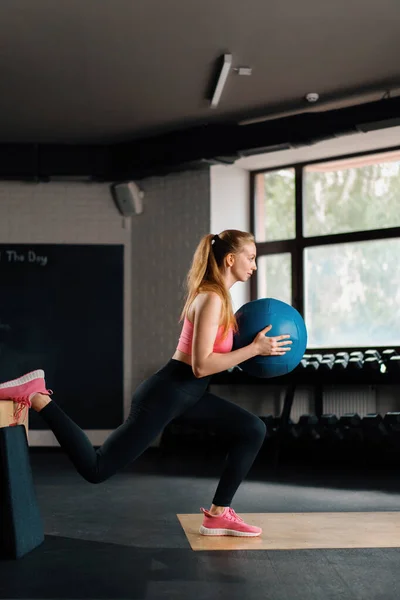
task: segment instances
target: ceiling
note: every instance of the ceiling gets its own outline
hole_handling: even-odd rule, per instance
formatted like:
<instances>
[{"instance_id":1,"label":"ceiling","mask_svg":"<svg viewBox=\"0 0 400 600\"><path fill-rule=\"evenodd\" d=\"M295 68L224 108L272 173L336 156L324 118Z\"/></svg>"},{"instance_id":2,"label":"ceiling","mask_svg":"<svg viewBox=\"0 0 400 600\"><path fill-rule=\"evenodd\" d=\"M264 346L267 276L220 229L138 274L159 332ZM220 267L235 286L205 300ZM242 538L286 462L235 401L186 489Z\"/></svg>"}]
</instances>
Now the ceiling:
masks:
<instances>
[{"instance_id":1,"label":"ceiling","mask_svg":"<svg viewBox=\"0 0 400 600\"><path fill-rule=\"evenodd\" d=\"M149 165L173 161L165 154L175 153L175 164L191 154L193 160L224 154L236 156L238 129L223 129L250 119L275 119L289 115L320 114L314 128L319 131L326 111L374 101L376 105L398 99L393 117L400 117L400 68L398 59L400 47L400 0L336 0L332 2L317 0L205 0L198 2L179 0L0 0L0 146L0 158L19 165L25 160L41 164L47 174L60 167L43 167L50 159L37 157L38 145L74 145L74 165L81 161L78 145L107 146L112 155L91 157L89 171L113 170L110 165L121 161L121 155L114 155L111 147L133 144L124 159L127 166L148 159ZM218 59L225 53L232 53L233 63L218 108L210 108L210 93L217 80ZM285 135L269 135L265 126L256 140L243 142L251 150L262 138L273 145L287 142ZM318 104L310 105L304 98L311 91L321 95ZM251 67L252 76L241 76L234 69L242 66ZM24 146L24 154L10 155L10 145ZM71 159L62 154L56 159L52 150L52 161L65 164ZM302 139L310 128L310 120L301 121ZM139 176L141 172L138 166L131 174ZM205 150L204 131L208 136Z\"/></svg>"},{"instance_id":2,"label":"ceiling","mask_svg":"<svg viewBox=\"0 0 400 600\"><path fill-rule=\"evenodd\" d=\"M0 7L0 143L113 143L217 121L244 119L292 108L299 110L308 105L303 99L308 92L319 92L322 101L377 87L380 98L388 87L400 87L399 49L400 0L336 0L332 2L317 0L208 0L197 2L181 0L1 0ZM206 94L212 83L216 59L227 51L233 54L233 67L252 66L252 76L241 76L231 71L218 108L210 109Z\"/></svg>"}]
</instances>

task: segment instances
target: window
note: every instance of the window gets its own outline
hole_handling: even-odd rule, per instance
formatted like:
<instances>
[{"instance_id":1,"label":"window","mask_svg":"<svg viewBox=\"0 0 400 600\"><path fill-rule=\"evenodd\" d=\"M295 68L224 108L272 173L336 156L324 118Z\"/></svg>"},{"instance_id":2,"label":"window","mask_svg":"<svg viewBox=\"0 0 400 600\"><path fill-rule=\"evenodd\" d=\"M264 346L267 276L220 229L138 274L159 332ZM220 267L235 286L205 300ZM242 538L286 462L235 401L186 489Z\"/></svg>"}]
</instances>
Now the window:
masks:
<instances>
[{"instance_id":1,"label":"window","mask_svg":"<svg viewBox=\"0 0 400 600\"><path fill-rule=\"evenodd\" d=\"M304 268L305 316L310 346L349 347L356 345L361 347L396 346L400 343L400 236L399 238L328 245L306 248L304 254Z\"/></svg>"},{"instance_id":2,"label":"window","mask_svg":"<svg viewBox=\"0 0 400 600\"><path fill-rule=\"evenodd\" d=\"M379 157L375 155L351 160L318 164L304 167L304 204L303 225L305 237L388 228L400 225L400 152L398 153L387 153Z\"/></svg>"},{"instance_id":3,"label":"window","mask_svg":"<svg viewBox=\"0 0 400 600\"><path fill-rule=\"evenodd\" d=\"M258 250L257 278L252 290L252 297L274 297L293 305L303 314L307 325L309 349L400 347L400 150L359 156L287 167L266 172L253 173L253 224Z\"/></svg>"},{"instance_id":4,"label":"window","mask_svg":"<svg viewBox=\"0 0 400 600\"><path fill-rule=\"evenodd\" d=\"M259 257L257 261L257 272L259 293L259 297L267 297L276 298L292 305L291 272L291 253L281 253L279 254L273 254Z\"/></svg>"},{"instance_id":5,"label":"window","mask_svg":"<svg viewBox=\"0 0 400 600\"><path fill-rule=\"evenodd\" d=\"M295 238L295 174L294 169L285 169L279 171L267 173L258 176L256 180L256 211L255 228L257 240L262 242L278 240L291 239Z\"/></svg>"}]
</instances>

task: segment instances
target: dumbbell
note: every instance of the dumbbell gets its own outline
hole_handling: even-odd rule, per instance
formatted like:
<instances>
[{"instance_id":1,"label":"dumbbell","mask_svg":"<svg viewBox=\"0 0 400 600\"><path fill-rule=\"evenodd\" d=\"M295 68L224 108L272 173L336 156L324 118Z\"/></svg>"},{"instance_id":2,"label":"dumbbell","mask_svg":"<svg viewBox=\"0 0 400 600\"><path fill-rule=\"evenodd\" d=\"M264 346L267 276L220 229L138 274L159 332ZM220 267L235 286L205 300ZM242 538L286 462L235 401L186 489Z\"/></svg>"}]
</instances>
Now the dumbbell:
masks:
<instances>
[{"instance_id":1,"label":"dumbbell","mask_svg":"<svg viewBox=\"0 0 400 600\"><path fill-rule=\"evenodd\" d=\"M374 357L378 359L382 358L381 357L379 351L375 349L369 349L364 352L364 357L365 359L369 357Z\"/></svg>"},{"instance_id":2,"label":"dumbbell","mask_svg":"<svg viewBox=\"0 0 400 600\"><path fill-rule=\"evenodd\" d=\"M400 375L400 356L398 355L392 355L386 365L388 373L392 375L395 374Z\"/></svg>"},{"instance_id":3,"label":"dumbbell","mask_svg":"<svg viewBox=\"0 0 400 600\"><path fill-rule=\"evenodd\" d=\"M388 437L389 433L381 415L374 413L369 413L363 417L362 422L362 428L365 440L373 443L377 443L381 442Z\"/></svg>"},{"instance_id":4,"label":"dumbbell","mask_svg":"<svg viewBox=\"0 0 400 600\"><path fill-rule=\"evenodd\" d=\"M364 357L362 352L360 351L354 351L350 353L347 368L352 371L354 371L361 370L363 366L363 359Z\"/></svg>"},{"instance_id":5,"label":"dumbbell","mask_svg":"<svg viewBox=\"0 0 400 600\"><path fill-rule=\"evenodd\" d=\"M267 427L268 431L272 432L274 435L283 433L290 436L297 437L297 435L294 431L296 426L290 417L287 422L283 422L281 417L277 416L267 415L266 417L262 417L262 419L265 423Z\"/></svg>"},{"instance_id":6,"label":"dumbbell","mask_svg":"<svg viewBox=\"0 0 400 600\"><path fill-rule=\"evenodd\" d=\"M316 440L314 444L315 450L315 461L320 464L336 464L340 456L343 439L343 435L339 427L339 421L336 415L328 413L324 413L319 419L317 429L320 438Z\"/></svg>"},{"instance_id":7,"label":"dumbbell","mask_svg":"<svg viewBox=\"0 0 400 600\"><path fill-rule=\"evenodd\" d=\"M394 465L398 466L400 458L400 412L389 412L384 415L383 422L388 432L388 438L385 446L386 454L386 459L388 463Z\"/></svg>"},{"instance_id":8,"label":"dumbbell","mask_svg":"<svg viewBox=\"0 0 400 600\"><path fill-rule=\"evenodd\" d=\"M357 444L363 440L363 434L361 424L361 417L356 413L346 413L340 417L339 422L339 427L342 432L344 441L352 444L357 442Z\"/></svg>"},{"instance_id":9,"label":"dumbbell","mask_svg":"<svg viewBox=\"0 0 400 600\"><path fill-rule=\"evenodd\" d=\"M298 437L298 435L295 424L290 417L287 422L288 423L282 423L282 421L280 417L278 417L279 422L279 426L278 431L279 432L286 438L290 438L292 440L296 440Z\"/></svg>"},{"instance_id":10,"label":"dumbbell","mask_svg":"<svg viewBox=\"0 0 400 600\"><path fill-rule=\"evenodd\" d=\"M322 359L319 368L321 370L326 372L332 370L335 358L335 354L326 354L322 356Z\"/></svg>"},{"instance_id":11,"label":"dumbbell","mask_svg":"<svg viewBox=\"0 0 400 600\"><path fill-rule=\"evenodd\" d=\"M382 351L381 357L382 361L381 368L381 372L389 372L389 374L394 374L392 373L400 372L400 358L395 358L399 356L394 348L389 348ZM398 367L399 371L396 371Z\"/></svg>"},{"instance_id":12,"label":"dumbbell","mask_svg":"<svg viewBox=\"0 0 400 600\"><path fill-rule=\"evenodd\" d=\"M308 361L311 355L309 354L304 354L299 364L296 369L302 370L307 368Z\"/></svg>"},{"instance_id":13,"label":"dumbbell","mask_svg":"<svg viewBox=\"0 0 400 600\"><path fill-rule=\"evenodd\" d=\"M362 440L363 436L362 437L361 418L357 413L346 413L340 417L339 422L339 426L343 433L344 439L351 441L358 440L356 441Z\"/></svg>"},{"instance_id":14,"label":"dumbbell","mask_svg":"<svg viewBox=\"0 0 400 600\"><path fill-rule=\"evenodd\" d=\"M294 449L298 441L298 436L294 422L289 418L287 422L282 422L280 415L272 418L271 422L273 430L273 436L271 440L265 444L265 447L272 451L270 456L274 463L279 455L279 460L288 461L290 462L296 455Z\"/></svg>"},{"instance_id":15,"label":"dumbbell","mask_svg":"<svg viewBox=\"0 0 400 600\"><path fill-rule=\"evenodd\" d=\"M358 413L346 413L339 418L339 426L342 432L343 440L340 450L341 458L342 462L356 464L365 461L363 440L364 441L361 418Z\"/></svg>"},{"instance_id":16,"label":"dumbbell","mask_svg":"<svg viewBox=\"0 0 400 600\"><path fill-rule=\"evenodd\" d=\"M370 349L365 351L364 356L364 363L363 367L370 372L378 373L381 369L383 363L382 362L380 354L376 349ZM387 369L383 369L382 368L383 372Z\"/></svg>"},{"instance_id":17,"label":"dumbbell","mask_svg":"<svg viewBox=\"0 0 400 600\"><path fill-rule=\"evenodd\" d=\"M377 373L381 371L381 366L384 366L381 360L376 357L371 356L364 358L363 368L371 372L373 372ZM386 372L386 367L385 370Z\"/></svg>"},{"instance_id":18,"label":"dumbbell","mask_svg":"<svg viewBox=\"0 0 400 600\"><path fill-rule=\"evenodd\" d=\"M363 366L363 360L359 358L355 357L351 357L348 362L347 368L351 371L358 371L362 370Z\"/></svg>"},{"instance_id":19,"label":"dumbbell","mask_svg":"<svg viewBox=\"0 0 400 600\"><path fill-rule=\"evenodd\" d=\"M312 354L308 359L308 361L306 367L305 367L307 371L316 371L319 367L320 363L322 359L322 355L320 354Z\"/></svg>"},{"instance_id":20,"label":"dumbbell","mask_svg":"<svg viewBox=\"0 0 400 600\"><path fill-rule=\"evenodd\" d=\"M336 415L330 413L321 415L318 421L318 430L320 437L329 440L341 441L343 439L343 435L339 427L339 421Z\"/></svg>"},{"instance_id":21,"label":"dumbbell","mask_svg":"<svg viewBox=\"0 0 400 600\"><path fill-rule=\"evenodd\" d=\"M300 416L299 420L296 426L296 431L299 438L306 438L315 440L320 438L320 435L317 429L319 420L317 416L308 414L305 414Z\"/></svg>"},{"instance_id":22,"label":"dumbbell","mask_svg":"<svg viewBox=\"0 0 400 600\"><path fill-rule=\"evenodd\" d=\"M318 417L310 414L303 414L300 417L295 427L297 438L292 440L290 447L292 455L296 460L309 462L310 460L314 463L314 459L319 459L319 454L317 446L320 436L318 429Z\"/></svg>"},{"instance_id":23,"label":"dumbbell","mask_svg":"<svg viewBox=\"0 0 400 600\"><path fill-rule=\"evenodd\" d=\"M400 433L400 412L390 412L386 413L383 420L385 425L390 432L393 432Z\"/></svg>"},{"instance_id":24,"label":"dumbbell","mask_svg":"<svg viewBox=\"0 0 400 600\"><path fill-rule=\"evenodd\" d=\"M349 358L349 354L346 352L337 352L335 356L333 367L332 366L333 371L342 371L346 369L348 364Z\"/></svg>"},{"instance_id":25,"label":"dumbbell","mask_svg":"<svg viewBox=\"0 0 400 600\"><path fill-rule=\"evenodd\" d=\"M384 422L383 418L380 414L370 413L363 417L362 422L362 427L364 439L364 460L371 465L375 465L381 466L386 463L390 454L390 450L393 450L390 438L390 433ZM394 457L397 452L393 452Z\"/></svg>"},{"instance_id":26,"label":"dumbbell","mask_svg":"<svg viewBox=\"0 0 400 600\"><path fill-rule=\"evenodd\" d=\"M396 350L394 349L386 349L382 352L381 356L382 360L386 363L390 360L392 356L396 356L397 354Z\"/></svg>"}]
</instances>

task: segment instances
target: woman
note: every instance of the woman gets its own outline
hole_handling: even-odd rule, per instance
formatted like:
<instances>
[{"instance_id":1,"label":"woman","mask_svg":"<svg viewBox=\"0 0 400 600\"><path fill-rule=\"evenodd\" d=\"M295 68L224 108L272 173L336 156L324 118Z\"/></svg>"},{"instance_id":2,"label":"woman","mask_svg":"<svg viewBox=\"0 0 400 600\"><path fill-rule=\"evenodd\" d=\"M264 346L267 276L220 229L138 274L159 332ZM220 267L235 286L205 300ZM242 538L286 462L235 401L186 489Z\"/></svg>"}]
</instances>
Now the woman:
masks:
<instances>
[{"instance_id":1,"label":"woman","mask_svg":"<svg viewBox=\"0 0 400 600\"><path fill-rule=\"evenodd\" d=\"M252 234L234 230L227 230L218 235L209 234L202 238L196 250L188 277L188 295L182 314L183 327L176 351L167 364L138 387L133 396L130 413L126 421L111 434L100 448L95 450L86 435L61 409L49 396L54 392L46 389L43 370L38 370L0 385L0 399L8 399L20 403L20 410L27 405L40 413L80 474L89 482L98 483L107 479L141 455L159 435L170 421L183 414L189 419L212 422L216 429L222 431L229 441L225 466L209 510L201 509L204 515L200 533L207 535L257 536L262 532L261 528L247 525L230 506L234 495L253 463L264 441L266 430L262 420L244 409L207 391L211 375L225 370L257 355L281 355L290 350L289 335L266 337L271 325L264 328L248 346L232 351L233 332L236 326L229 290L237 281L246 282L256 269L256 248Z\"/></svg>"}]
</instances>

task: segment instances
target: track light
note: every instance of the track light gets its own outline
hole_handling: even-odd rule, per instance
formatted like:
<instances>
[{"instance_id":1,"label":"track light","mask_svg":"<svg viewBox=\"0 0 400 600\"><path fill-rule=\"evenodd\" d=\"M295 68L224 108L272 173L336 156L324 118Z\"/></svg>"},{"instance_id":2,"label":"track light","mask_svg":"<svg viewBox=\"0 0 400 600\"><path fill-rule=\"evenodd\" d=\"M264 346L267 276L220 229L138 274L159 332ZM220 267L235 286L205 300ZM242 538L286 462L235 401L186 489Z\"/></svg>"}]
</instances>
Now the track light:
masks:
<instances>
[{"instance_id":1,"label":"track light","mask_svg":"<svg viewBox=\"0 0 400 600\"><path fill-rule=\"evenodd\" d=\"M231 68L232 62L232 54L223 54L223 63L221 69L211 102L210 108L216 108L218 104Z\"/></svg>"}]
</instances>

